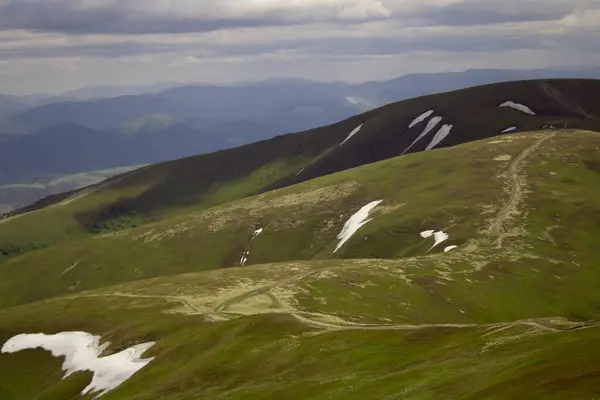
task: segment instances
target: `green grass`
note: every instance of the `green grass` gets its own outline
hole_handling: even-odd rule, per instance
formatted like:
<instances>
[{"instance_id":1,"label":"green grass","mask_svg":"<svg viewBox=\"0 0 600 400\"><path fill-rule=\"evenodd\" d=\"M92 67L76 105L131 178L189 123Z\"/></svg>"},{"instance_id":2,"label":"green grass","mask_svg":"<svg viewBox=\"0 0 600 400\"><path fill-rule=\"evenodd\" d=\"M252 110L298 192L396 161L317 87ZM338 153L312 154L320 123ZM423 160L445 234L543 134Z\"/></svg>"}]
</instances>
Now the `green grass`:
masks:
<instances>
[{"instance_id":1,"label":"green grass","mask_svg":"<svg viewBox=\"0 0 600 400\"><path fill-rule=\"evenodd\" d=\"M11 243L27 240L33 234L45 245L66 242L7 261L0 271L0 287L6 294L0 298L0 305L11 305L66 293L76 284L76 290L85 290L137 279L238 265L253 231L258 227L265 227L264 233L252 241L249 264L257 264L305 259L373 257L390 258L422 254L428 249L418 233L427 229L448 229L452 235L450 243L461 245L474 236L482 220L481 209L472 204L492 204L503 192L503 187L493 177L501 169L498 164L490 161L495 154L514 153L533 139L525 138L520 141L497 147L482 141L455 148L391 159L223 205L188 213L149 224L138 221L141 227L118 232L115 236L86 238L80 225L67 216L75 210L84 209L99 201L109 205L121 192L108 190L82 198L65 207L39 211L6 224L20 229L9 234ZM375 210L373 220L335 254L336 238L346 220L365 204L378 199L384 200L380 208ZM241 188L234 183L215 191L221 196L241 196L247 182L240 181ZM54 227L61 223L69 229L63 238L53 235ZM61 273L78 260L78 266L67 274ZM43 223L39 230L33 229L40 219ZM470 187L480 188L475 193ZM141 193L146 187L136 189Z\"/></svg>"},{"instance_id":2,"label":"green grass","mask_svg":"<svg viewBox=\"0 0 600 400\"><path fill-rule=\"evenodd\" d=\"M0 344L17 333L83 330L106 337L115 351L146 340L159 342L149 353L157 359L106 399L377 399L600 399L598 328L569 330L580 323L591 324L600 319L600 268L597 261L600 256L600 171L597 153L599 134L568 131L546 141L526 159L518 176L525 190L510 218L502 224L507 234L500 249L495 246L495 236L485 230L510 197L511 183L504 174L511 162L493 160L502 155L516 156L539 138L529 135L513 135L379 162L235 201L280 172L298 167L294 163L263 167L246 179L233 180L211 189L214 207L194 206L168 211L168 218L106 235L91 237L69 216L102 204L112 204L124 192L116 187L83 198L66 207L39 212L39 220L71 227L73 235L57 240L47 226L33 233L36 212L7 226L18 228L11 238L47 237L50 247L8 259L0 268ZM39 350L0 356L0 398L72 399L90 379L83 373L61 382L60 361ZM383 199L369 221L335 255L336 236L346 220L364 204ZM474 326L376 330L346 329L353 324L457 324ZM428 253L432 241L418 236L425 229L443 229L451 235L449 241ZM233 268L246 248L250 249L249 266ZM156 186L156 181L135 187L138 197ZM212 323L220 304L230 320ZM460 247L446 255L441 250L451 243ZM264 233L251 240L253 230L264 226Z\"/></svg>"},{"instance_id":3,"label":"green grass","mask_svg":"<svg viewBox=\"0 0 600 400\"><path fill-rule=\"evenodd\" d=\"M85 329L101 335L112 342L111 351L117 351L139 341L158 340L158 344L146 354L157 358L120 388L106 395L105 399L180 399L203 398L226 399L320 399L337 398L360 399L428 399L440 397L458 399L500 399L528 397L558 399L568 398L591 399L600 389L597 378L600 339L594 329L518 338L500 345L499 340L519 332L513 331L484 336L488 332L483 328L375 332L355 331L327 332L316 335L306 335L312 331L287 316L262 316L208 324L198 318L169 314L156 318L164 306L153 302L96 298L92 299L54 300L0 312L0 342L18 332L55 332L73 329ZM62 399L78 398L77 394L89 381L89 375L81 374L60 382L60 362L42 351L29 351L10 355L0 355L0 396L16 400L33 398Z\"/></svg>"}]
</instances>

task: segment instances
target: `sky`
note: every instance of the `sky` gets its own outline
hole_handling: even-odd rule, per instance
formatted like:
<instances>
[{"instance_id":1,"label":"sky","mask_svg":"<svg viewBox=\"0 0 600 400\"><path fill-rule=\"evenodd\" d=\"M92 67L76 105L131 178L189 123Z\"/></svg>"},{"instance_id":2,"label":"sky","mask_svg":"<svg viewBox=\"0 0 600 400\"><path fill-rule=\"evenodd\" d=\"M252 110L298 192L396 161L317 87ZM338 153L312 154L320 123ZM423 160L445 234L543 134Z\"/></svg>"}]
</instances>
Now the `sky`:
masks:
<instances>
[{"instance_id":1,"label":"sky","mask_svg":"<svg viewBox=\"0 0 600 400\"><path fill-rule=\"evenodd\" d=\"M102 85L141 85L163 82L233 83L242 81L297 77L316 80L357 82L386 79L417 72L459 71L471 68L533 68L587 66L600 66L600 0L0 0L0 92L20 94L40 92L59 93L85 86Z\"/></svg>"}]
</instances>

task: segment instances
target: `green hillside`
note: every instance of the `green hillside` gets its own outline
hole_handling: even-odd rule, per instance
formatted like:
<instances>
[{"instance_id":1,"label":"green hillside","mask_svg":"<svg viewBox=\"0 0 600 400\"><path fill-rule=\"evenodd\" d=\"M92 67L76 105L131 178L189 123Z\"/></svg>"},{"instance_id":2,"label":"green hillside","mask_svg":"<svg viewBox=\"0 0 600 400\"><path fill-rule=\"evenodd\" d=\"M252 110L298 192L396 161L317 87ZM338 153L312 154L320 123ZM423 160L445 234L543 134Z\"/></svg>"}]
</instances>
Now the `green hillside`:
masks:
<instances>
[{"instance_id":1,"label":"green hillside","mask_svg":"<svg viewBox=\"0 0 600 400\"><path fill-rule=\"evenodd\" d=\"M142 342L157 341L146 355L155 357L149 365L102 399L438 399L506 399L511 398L590 399L600 395L598 355L600 223L600 133L575 130L554 130L510 134L428 152L397 157L248 197L258 186L247 178L211 191L214 200L173 208L154 221L132 216L124 223L93 233L82 228L80 215L100 204L113 204L124 192L143 194L155 183L137 178L138 186L125 186L127 178L73 196L44 209L6 221L0 235L39 247L8 256L0 268L0 344L20 333L86 331L111 342L108 354ZM80 372L61 381L60 360L40 350L0 355L0 399L77 399L92 375ZM364 225L335 253L339 235L348 220L364 206L379 199ZM421 232L442 229L449 237L433 249L434 240ZM299 167L292 162L272 173ZM66 236L55 237L57 224ZM147 168L129 174L147 174Z\"/></svg>"},{"instance_id":2,"label":"green hillside","mask_svg":"<svg viewBox=\"0 0 600 400\"><path fill-rule=\"evenodd\" d=\"M34 250L100 234L113 233L209 208L305 182L361 166L395 158L402 154L453 146L500 135L507 127L518 133L535 131L552 132L559 128L600 130L600 109L595 98L600 86L600 80L565 79L510 82L488 85L412 99L388 105L328 126L294 134L283 135L267 140L227 150L152 165L71 194L64 198L58 196L14 213L20 217L0 219L0 263L9 258ZM451 179L462 179L461 174L482 172L464 172L477 163L463 164L455 159L441 162L440 170ZM440 185L431 179L438 171L413 167L421 185ZM405 184L386 178L393 185L365 189L370 195L385 194ZM507 100L521 102L534 110L534 115L509 107L501 107ZM414 125L415 119L430 111L427 117ZM451 128L444 136L444 128Z\"/></svg>"}]
</instances>

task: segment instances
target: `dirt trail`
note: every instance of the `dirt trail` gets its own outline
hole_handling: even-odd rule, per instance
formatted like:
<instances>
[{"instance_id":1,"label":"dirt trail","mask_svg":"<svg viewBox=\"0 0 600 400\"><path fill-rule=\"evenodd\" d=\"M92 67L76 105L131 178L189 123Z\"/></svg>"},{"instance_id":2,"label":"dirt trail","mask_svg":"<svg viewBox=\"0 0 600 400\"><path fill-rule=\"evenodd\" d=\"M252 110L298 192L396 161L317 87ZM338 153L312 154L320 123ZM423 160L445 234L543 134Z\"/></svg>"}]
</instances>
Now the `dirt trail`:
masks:
<instances>
[{"instance_id":1,"label":"dirt trail","mask_svg":"<svg viewBox=\"0 0 600 400\"><path fill-rule=\"evenodd\" d=\"M327 331L352 330L375 331L406 330L413 330L439 328L481 328L489 330L482 337L494 335L518 326L531 328L531 333L557 333L566 331L587 329L600 327L600 322L573 322L560 317L550 318L536 318L505 322L482 324L470 323L466 324L456 323L398 324L363 324L345 320L337 316L299 310L274 293L274 289L282 290L287 286L292 285L309 276L323 271L323 269L309 271L259 287L231 297L219 303L215 306L203 310L193 305L193 297L174 295L148 295L118 292L97 294L91 293L65 297L63 299L89 298L100 297L117 297L137 299L154 299L181 304L189 315L204 315L208 321L222 321L234 319L242 316L272 313L287 314L308 326ZM259 297L263 297L271 303L267 306L262 302L247 301Z\"/></svg>"},{"instance_id":2,"label":"dirt trail","mask_svg":"<svg viewBox=\"0 0 600 400\"><path fill-rule=\"evenodd\" d=\"M531 153L541 146L544 142L556 135L555 133L549 133L537 140L531 145L525 149L513 160L508 169L508 173L511 184L511 191L509 199L497 215L490 225L489 230L493 235L497 235L496 244L498 248L502 248L503 240L506 235L505 223L516 210L519 203L523 195L524 185L524 178L519 176L519 172L523 163Z\"/></svg>"}]
</instances>

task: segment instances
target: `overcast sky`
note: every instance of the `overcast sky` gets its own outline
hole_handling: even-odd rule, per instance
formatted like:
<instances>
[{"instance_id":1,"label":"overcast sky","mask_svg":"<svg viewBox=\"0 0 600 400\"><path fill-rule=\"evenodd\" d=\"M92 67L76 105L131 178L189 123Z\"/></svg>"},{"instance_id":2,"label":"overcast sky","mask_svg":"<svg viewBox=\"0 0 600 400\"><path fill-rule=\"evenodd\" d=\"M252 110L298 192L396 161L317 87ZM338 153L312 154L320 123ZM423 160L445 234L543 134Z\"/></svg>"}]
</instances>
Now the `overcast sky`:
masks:
<instances>
[{"instance_id":1,"label":"overcast sky","mask_svg":"<svg viewBox=\"0 0 600 400\"><path fill-rule=\"evenodd\" d=\"M600 0L0 0L0 93L61 92L89 85L120 84L146 84L163 81L220 83L286 77L301 77L319 80L343 80L352 82L384 79L415 72L456 71L471 68L532 68L558 66L600 65Z\"/></svg>"}]
</instances>

